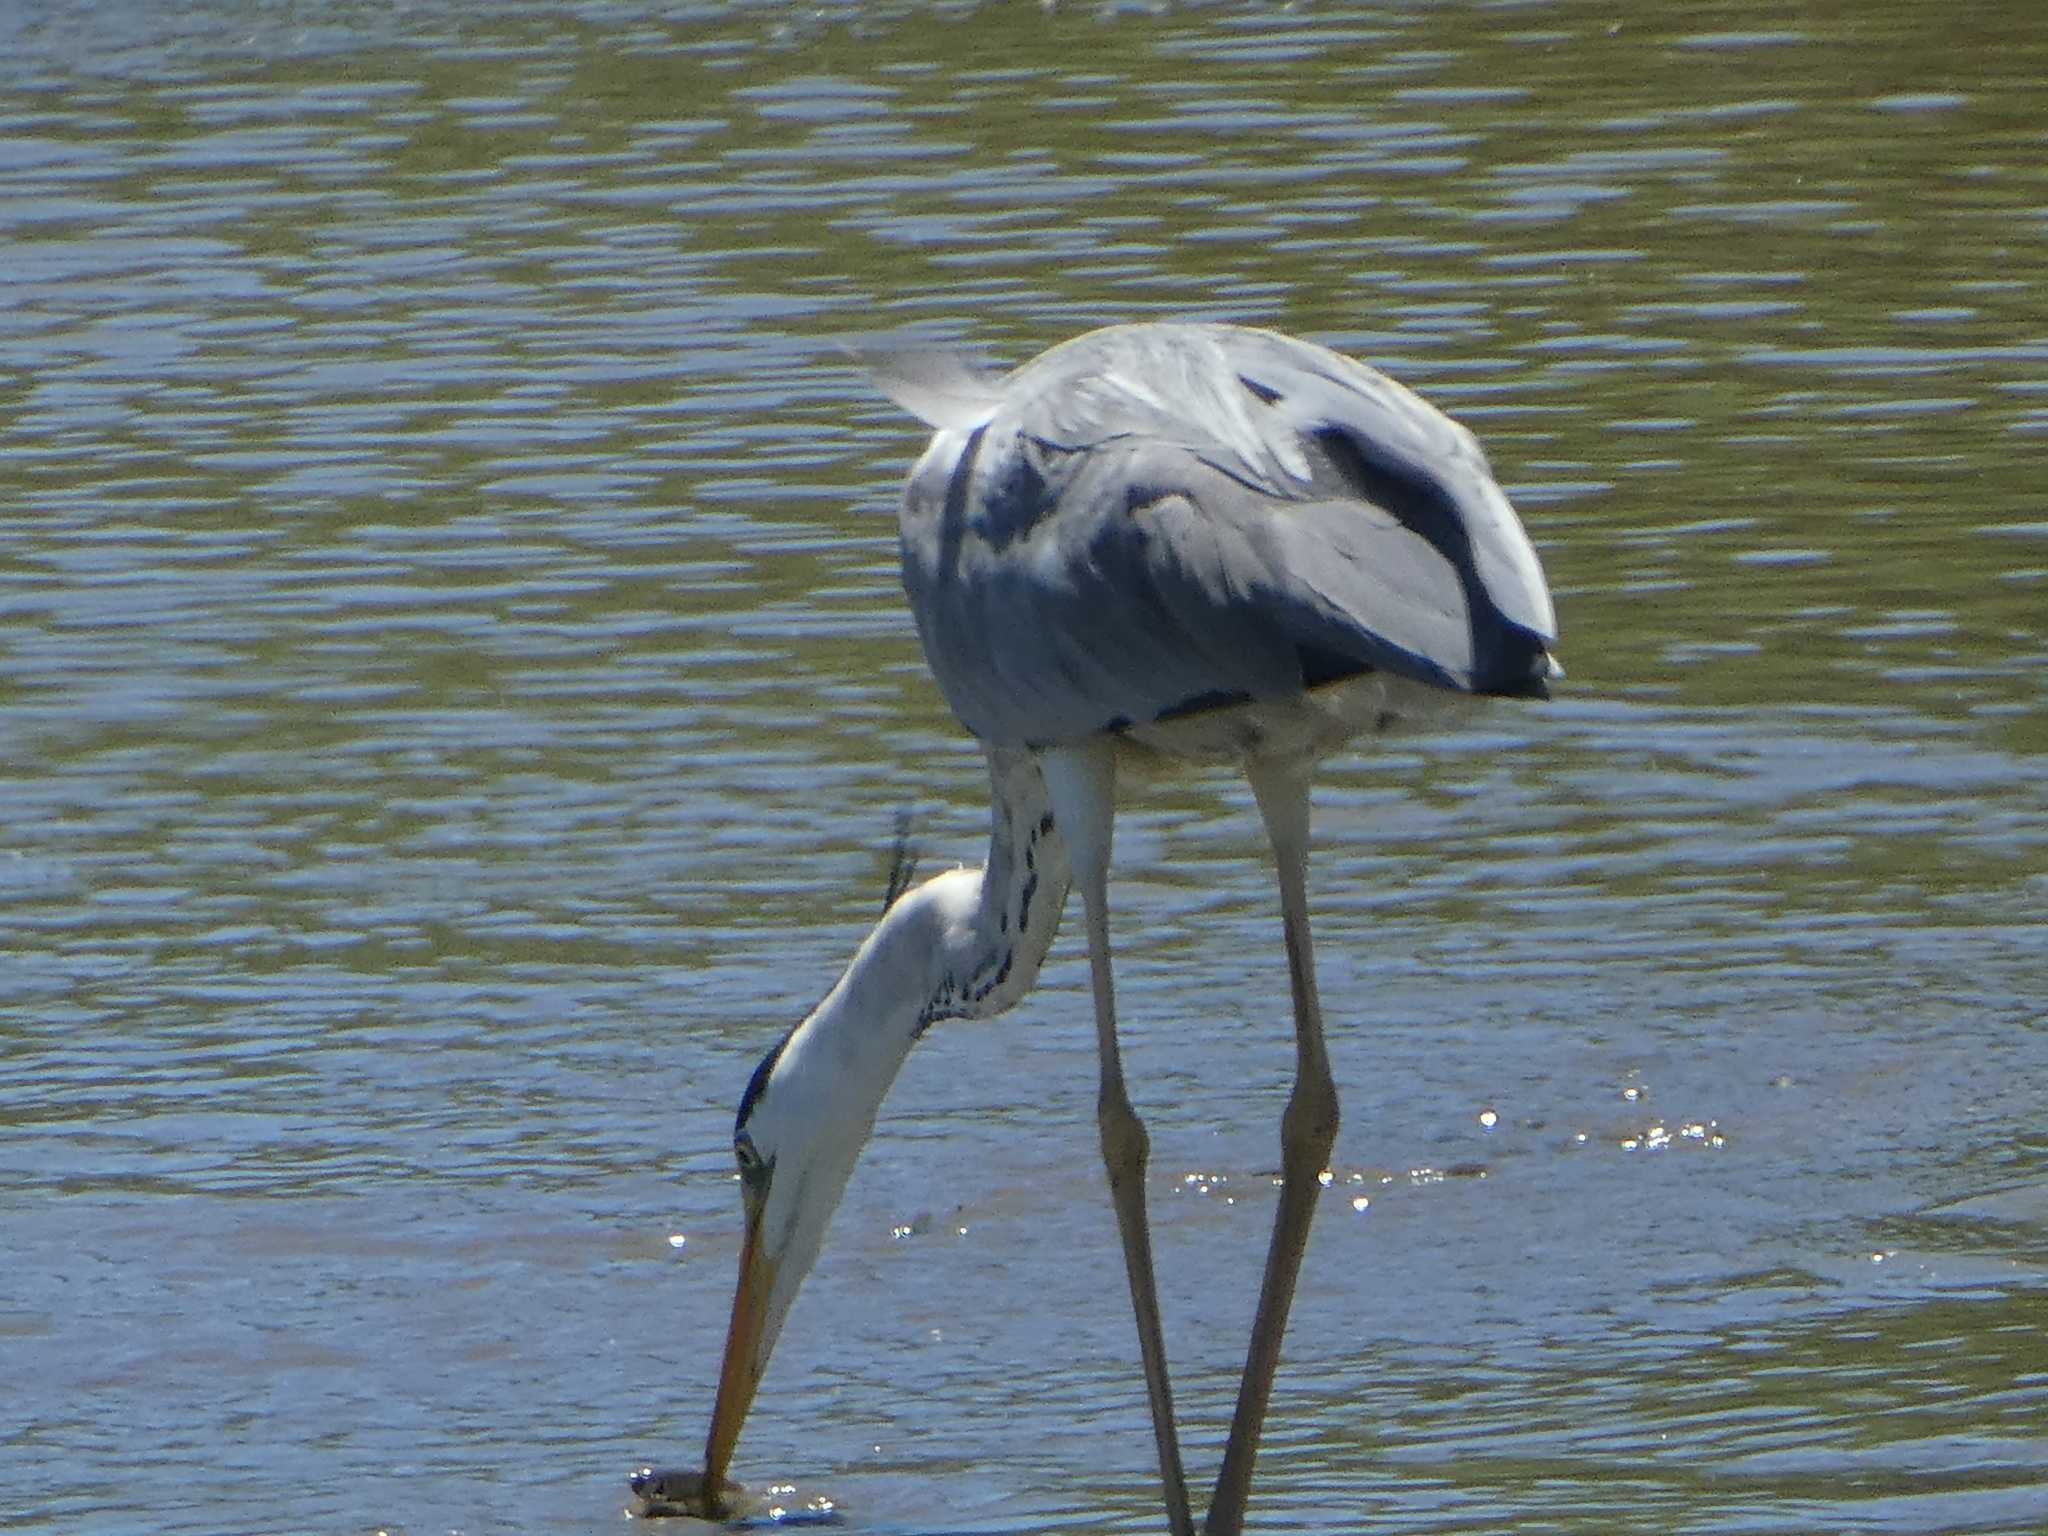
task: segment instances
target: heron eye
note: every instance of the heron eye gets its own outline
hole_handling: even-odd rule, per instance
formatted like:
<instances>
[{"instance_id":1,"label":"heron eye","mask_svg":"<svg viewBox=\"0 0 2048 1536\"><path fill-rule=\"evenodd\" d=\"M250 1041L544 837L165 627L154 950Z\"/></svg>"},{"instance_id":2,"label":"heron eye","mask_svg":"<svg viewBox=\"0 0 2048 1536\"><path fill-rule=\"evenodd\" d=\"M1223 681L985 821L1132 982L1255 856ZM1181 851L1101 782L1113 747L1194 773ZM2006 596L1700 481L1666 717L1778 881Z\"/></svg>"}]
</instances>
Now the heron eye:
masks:
<instances>
[{"instance_id":1,"label":"heron eye","mask_svg":"<svg viewBox=\"0 0 2048 1536\"><path fill-rule=\"evenodd\" d=\"M735 1139L734 1146L735 1156L743 1182L752 1185L764 1178L768 1170L768 1164L761 1158L750 1137L743 1134Z\"/></svg>"}]
</instances>

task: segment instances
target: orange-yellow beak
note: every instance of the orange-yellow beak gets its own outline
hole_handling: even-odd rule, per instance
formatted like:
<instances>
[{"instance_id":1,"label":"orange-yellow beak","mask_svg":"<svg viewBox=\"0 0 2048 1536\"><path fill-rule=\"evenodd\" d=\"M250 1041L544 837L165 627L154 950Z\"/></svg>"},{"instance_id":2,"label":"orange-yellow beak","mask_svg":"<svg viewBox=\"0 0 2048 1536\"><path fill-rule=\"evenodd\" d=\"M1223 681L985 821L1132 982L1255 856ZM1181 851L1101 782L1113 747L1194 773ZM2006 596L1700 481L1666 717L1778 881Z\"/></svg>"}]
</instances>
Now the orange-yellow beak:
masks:
<instances>
[{"instance_id":1,"label":"orange-yellow beak","mask_svg":"<svg viewBox=\"0 0 2048 1536\"><path fill-rule=\"evenodd\" d=\"M776 1264L765 1255L760 1234L762 1209L757 1204L748 1211L733 1308L705 1454L705 1487L710 1498L724 1485L727 1467L766 1364L766 1355L762 1347L763 1331L776 1273Z\"/></svg>"}]
</instances>

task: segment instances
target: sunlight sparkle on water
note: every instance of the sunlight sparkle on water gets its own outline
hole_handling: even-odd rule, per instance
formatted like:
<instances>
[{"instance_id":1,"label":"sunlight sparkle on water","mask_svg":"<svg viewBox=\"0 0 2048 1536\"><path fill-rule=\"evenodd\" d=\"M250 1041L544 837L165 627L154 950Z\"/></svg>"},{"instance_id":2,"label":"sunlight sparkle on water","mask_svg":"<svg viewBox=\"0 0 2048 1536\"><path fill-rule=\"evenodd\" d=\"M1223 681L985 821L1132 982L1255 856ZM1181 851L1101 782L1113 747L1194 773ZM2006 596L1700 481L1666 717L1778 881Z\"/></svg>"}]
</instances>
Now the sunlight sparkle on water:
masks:
<instances>
[{"instance_id":1,"label":"sunlight sparkle on water","mask_svg":"<svg viewBox=\"0 0 2048 1536\"><path fill-rule=\"evenodd\" d=\"M1652 1124L1640 1132L1623 1136L1618 1144L1624 1151L1662 1151L1682 1142L1687 1142L1710 1149L1719 1149L1725 1145L1725 1139L1719 1131L1717 1120L1687 1122L1678 1129L1674 1137L1672 1129L1660 1122Z\"/></svg>"}]
</instances>

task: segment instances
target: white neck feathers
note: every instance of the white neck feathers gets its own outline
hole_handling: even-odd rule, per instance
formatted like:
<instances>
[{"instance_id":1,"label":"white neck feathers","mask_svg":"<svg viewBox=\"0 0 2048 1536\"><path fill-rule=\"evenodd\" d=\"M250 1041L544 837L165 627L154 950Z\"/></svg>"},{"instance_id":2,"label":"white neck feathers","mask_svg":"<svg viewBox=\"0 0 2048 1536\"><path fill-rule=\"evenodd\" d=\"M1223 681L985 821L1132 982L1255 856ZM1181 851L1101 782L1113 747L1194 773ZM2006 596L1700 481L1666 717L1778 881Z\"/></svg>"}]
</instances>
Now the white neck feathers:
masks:
<instances>
[{"instance_id":1,"label":"white neck feathers","mask_svg":"<svg viewBox=\"0 0 2048 1536\"><path fill-rule=\"evenodd\" d=\"M914 1041L936 1020L1003 1013L1030 990L1054 935L1070 879L1066 849L1055 829L1043 780L1030 754L1012 749L990 749L991 831L987 864L981 869L955 869L925 881L893 902L830 993L785 1041L769 1072L757 1110L765 1117L824 1115L857 1129L861 1141Z\"/></svg>"}]
</instances>

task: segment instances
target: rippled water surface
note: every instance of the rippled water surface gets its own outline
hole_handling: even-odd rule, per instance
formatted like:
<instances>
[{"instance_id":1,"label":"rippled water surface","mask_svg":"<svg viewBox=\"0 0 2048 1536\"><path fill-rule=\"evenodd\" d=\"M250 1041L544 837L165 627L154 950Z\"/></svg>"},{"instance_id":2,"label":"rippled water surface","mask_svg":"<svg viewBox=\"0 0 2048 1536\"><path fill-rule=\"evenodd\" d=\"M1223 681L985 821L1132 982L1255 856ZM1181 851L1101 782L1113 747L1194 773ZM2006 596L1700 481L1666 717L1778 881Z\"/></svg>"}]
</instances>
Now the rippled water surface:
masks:
<instances>
[{"instance_id":1,"label":"rippled water surface","mask_svg":"<svg viewBox=\"0 0 2048 1536\"><path fill-rule=\"evenodd\" d=\"M2032 3L1211 8L242 5L21 6L0 27L0 1529L171 1532L616 1530L628 1469L701 1446L738 1241L730 1113L755 1059L823 991L872 918L898 807L936 862L980 857L982 774L925 671L896 582L891 497L919 433L838 361L834 335L912 324L1013 359L1100 321L1170 313L1264 322L1366 355L1471 423L1526 516L1557 590L1570 680L1555 701L1332 763L1321 782L1314 898L1344 1128L1303 1281L1252 1512L1260 1531L2040 1532L2048 1523L2048 36ZM1093 1035L1075 921L1034 997L1004 1020L939 1029L913 1054L765 1384L736 1471L830 1496L872 1533L1159 1530L1146 1411L1093 1128ZM1246 789L1222 774L1132 792L1116 884L1128 1069L1154 1138L1151 1202L1192 1476L1207 1486L1257 1286L1290 1053L1274 898Z\"/></svg>"}]
</instances>

